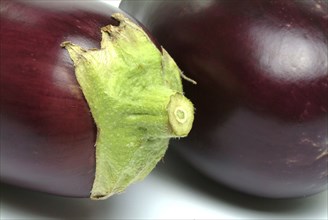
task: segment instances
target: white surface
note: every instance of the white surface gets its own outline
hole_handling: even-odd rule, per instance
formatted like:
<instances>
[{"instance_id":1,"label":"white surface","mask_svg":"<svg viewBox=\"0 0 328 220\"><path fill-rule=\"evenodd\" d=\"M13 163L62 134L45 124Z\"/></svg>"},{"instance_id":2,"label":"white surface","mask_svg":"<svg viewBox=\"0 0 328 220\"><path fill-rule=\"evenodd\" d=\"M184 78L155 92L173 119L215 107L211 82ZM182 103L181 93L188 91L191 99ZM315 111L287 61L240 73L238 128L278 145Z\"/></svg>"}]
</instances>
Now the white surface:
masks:
<instances>
[{"instance_id":1,"label":"white surface","mask_svg":"<svg viewBox=\"0 0 328 220\"><path fill-rule=\"evenodd\" d=\"M21 189L1 184L0 220L13 219L17 220L58 219L226 219L264 219L294 219L303 220L327 219L327 191L311 197L299 199L285 200L273 200L256 198L232 191L206 178L188 166L175 154L169 151L165 158L165 162L159 164L155 171L143 181L130 187L125 193L113 197L105 201L92 201L88 199L75 199L58 197ZM118 6L119 0L106 1L113 5Z\"/></svg>"},{"instance_id":2,"label":"white surface","mask_svg":"<svg viewBox=\"0 0 328 220\"><path fill-rule=\"evenodd\" d=\"M253 197L236 192L219 185L200 174L189 166L174 153L169 151L164 162L160 163L153 173L143 181L132 186L124 193L110 198L104 201L92 201L88 199L78 199L58 197L21 189L1 184L1 198L0 219L5 220L13 219L17 220L60 219L226 219L257 219L261 220L270 219L322 220L327 219L327 191L317 195L306 198L283 200L272 200Z\"/></svg>"},{"instance_id":3,"label":"white surface","mask_svg":"<svg viewBox=\"0 0 328 220\"><path fill-rule=\"evenodd\" d=\"M121 0L98 0L101 2L107 3L113 6L118 7L119 7L120 1Z\"/></svg>"}]
</instances>

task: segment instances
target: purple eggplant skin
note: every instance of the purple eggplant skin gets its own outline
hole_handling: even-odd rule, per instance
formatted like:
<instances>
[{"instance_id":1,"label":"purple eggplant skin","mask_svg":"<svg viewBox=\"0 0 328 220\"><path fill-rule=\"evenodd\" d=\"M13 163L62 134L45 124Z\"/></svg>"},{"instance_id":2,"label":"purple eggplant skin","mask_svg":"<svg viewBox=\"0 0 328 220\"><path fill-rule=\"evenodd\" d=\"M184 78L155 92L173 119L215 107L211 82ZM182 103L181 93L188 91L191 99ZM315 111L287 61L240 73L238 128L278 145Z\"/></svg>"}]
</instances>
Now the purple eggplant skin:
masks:
<instances>
[{"instance_id":1,"label":"purple eggplant skin","mask_svg":"<svg viewBox=\"0 0 328 220\"><path fill-rule=\"evenodd\" d=\"M300 1L296 0L215 0L143 1L123 0L119 7L140 21L169 52L186 75L199 83L195 86L187 83L184 86L185 93L194 103L196 110L196 116L193 129L188 138L173 144L183 157L195 167L215 180L239 191L256 196L271 198L292 198L312 195L327 189L328 129L327 115L328 107L328 2L319 0Z\"/></svg>"},{"instance_id":2,"label":"purple eggplant skin","mask_svg":"<svg viewBox=\"0 0 328 220\"><path fill-rule=\"evenodd\" d=\"M52 2L42 2L17 1L1 1L1 76L0 80L1 130L1 181L7 183L56 195L75 197L89 197L95 174L95 152L96 128L86 101L75 78L74 67L67 52L59 45L64 41L71 41L86 48L98 48L101 39L100 28L109 24L117 25L117 21L111 18L112 13L123 11L111 6L94 2L79 2L69 3L64 1Z\"/></svg>"}]
</instances>

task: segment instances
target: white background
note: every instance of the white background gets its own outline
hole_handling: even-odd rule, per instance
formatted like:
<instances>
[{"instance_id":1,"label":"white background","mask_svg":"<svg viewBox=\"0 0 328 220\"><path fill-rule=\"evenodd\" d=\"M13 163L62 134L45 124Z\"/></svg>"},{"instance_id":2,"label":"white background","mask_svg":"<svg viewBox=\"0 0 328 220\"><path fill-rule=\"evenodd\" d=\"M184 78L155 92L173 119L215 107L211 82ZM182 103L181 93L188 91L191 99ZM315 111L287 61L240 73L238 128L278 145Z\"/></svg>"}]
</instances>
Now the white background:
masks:
<instances>
[{"instance_id":1,"label":"white background","mask_svg":"<svg viewBox=\"0 0 328 220\"><path fill-rule=\"evenodd\" d=\"M26 190L1 184L1 196L0 219L6 220L11 219L35 219L118 219L253 219L286 219L311 220L328 218L327 209L327 191L307 198L283 200L273 200L253 197L233 191L210 180L187 165L173 150L169 150L163 162L143 181L132 186L124 193L103 201L93 201L85 199L64 198ZM118 7L119 1L112 0L107 2Z\"/></svg>"}]
</instances>

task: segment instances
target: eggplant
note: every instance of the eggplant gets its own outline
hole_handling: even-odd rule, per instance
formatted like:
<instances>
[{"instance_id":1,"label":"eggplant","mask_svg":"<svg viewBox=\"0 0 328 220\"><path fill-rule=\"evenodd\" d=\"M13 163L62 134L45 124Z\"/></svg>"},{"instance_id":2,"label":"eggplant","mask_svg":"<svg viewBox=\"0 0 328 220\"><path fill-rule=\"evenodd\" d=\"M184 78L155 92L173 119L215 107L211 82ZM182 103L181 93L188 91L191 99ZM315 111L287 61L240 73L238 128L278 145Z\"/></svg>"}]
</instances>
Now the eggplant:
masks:
<instances>
[{"instance_id":1,"label":"eggplant","mask_svg":"<svg viewBox=\"0 0 328 220\"><path fill-rule=\"evenodd\" d=\"M328 130L327 116L328 106L328 2L319 0L298 1L294 0L217 0L143 1L123 0L119 7L139 20L169 52L187 76L197 81L198 85L185 84L186 95L194 102L197 117L188 139L173 143L182 157L194 167L217 182L244 193L267 198L287 198L308 196L327 190Z\"/></svg>"},{"instance_id":2,"label":"eggplant","mask_svg":"<svg viewBox=\"0 0 328 220\"><path fill-rule=\"evenodd\" d=\"M99 2L65 2L15 1L1 1L1 76L0 80L1 130L1 181L10 184L56 195L74 197L89 197L93 199L104 199L123 191L131 184L144 178L164 155L171 137L185 137L191 129L193 118L193 108L191 102L183 96L181 77L181 72L167 52L153 41L150 35L132 18L119 9Z\"/></svg>"}]
</instances>

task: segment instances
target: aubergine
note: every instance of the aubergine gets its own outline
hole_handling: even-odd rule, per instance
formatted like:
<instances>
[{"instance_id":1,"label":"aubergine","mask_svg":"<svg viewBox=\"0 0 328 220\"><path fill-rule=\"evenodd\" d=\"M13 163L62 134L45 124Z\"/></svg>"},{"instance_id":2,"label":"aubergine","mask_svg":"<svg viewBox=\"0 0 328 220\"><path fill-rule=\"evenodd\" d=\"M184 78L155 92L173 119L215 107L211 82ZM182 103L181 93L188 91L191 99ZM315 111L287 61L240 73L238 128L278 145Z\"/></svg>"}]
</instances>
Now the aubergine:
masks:
<instances>
[{"instance_id":1,"label":"aubergine","mask_svg":"<svg viewBox=\"0 0 328 220\"><path fill-rule=\"evenodd\" d=\"M168 51L187 76L198 82L197 86L185 85L185 93L194 103L197 116L189 138L175 143L177 151L194 167L217 182L244 193L267 198L289 198L313 195L327 189L328 133L327 111L328 107L328 2L319 0L300 1L296 0L217 0L143 1L123 0L119 7L140 21Z\"/></svg>"},{"instance_id":2,"label":"aubergine","mask_svg":"<svg viewBox=\"0 0 328 220\"><path fill-rule=\"evenodd\" d=\"M100 2L50 2L1 0L1 76L0 80L1 130L1 181L7 183L56 195L74 197L89 197L93 199L103 199L125 190L129 185L146 177L164 155L170 138L187 136L191 128L193 120L193 108L191 102L183 96L181 77L181 72L167 52L153 41L151 37L134 20L119 9Z\"/></svg>"}]
</instances>

